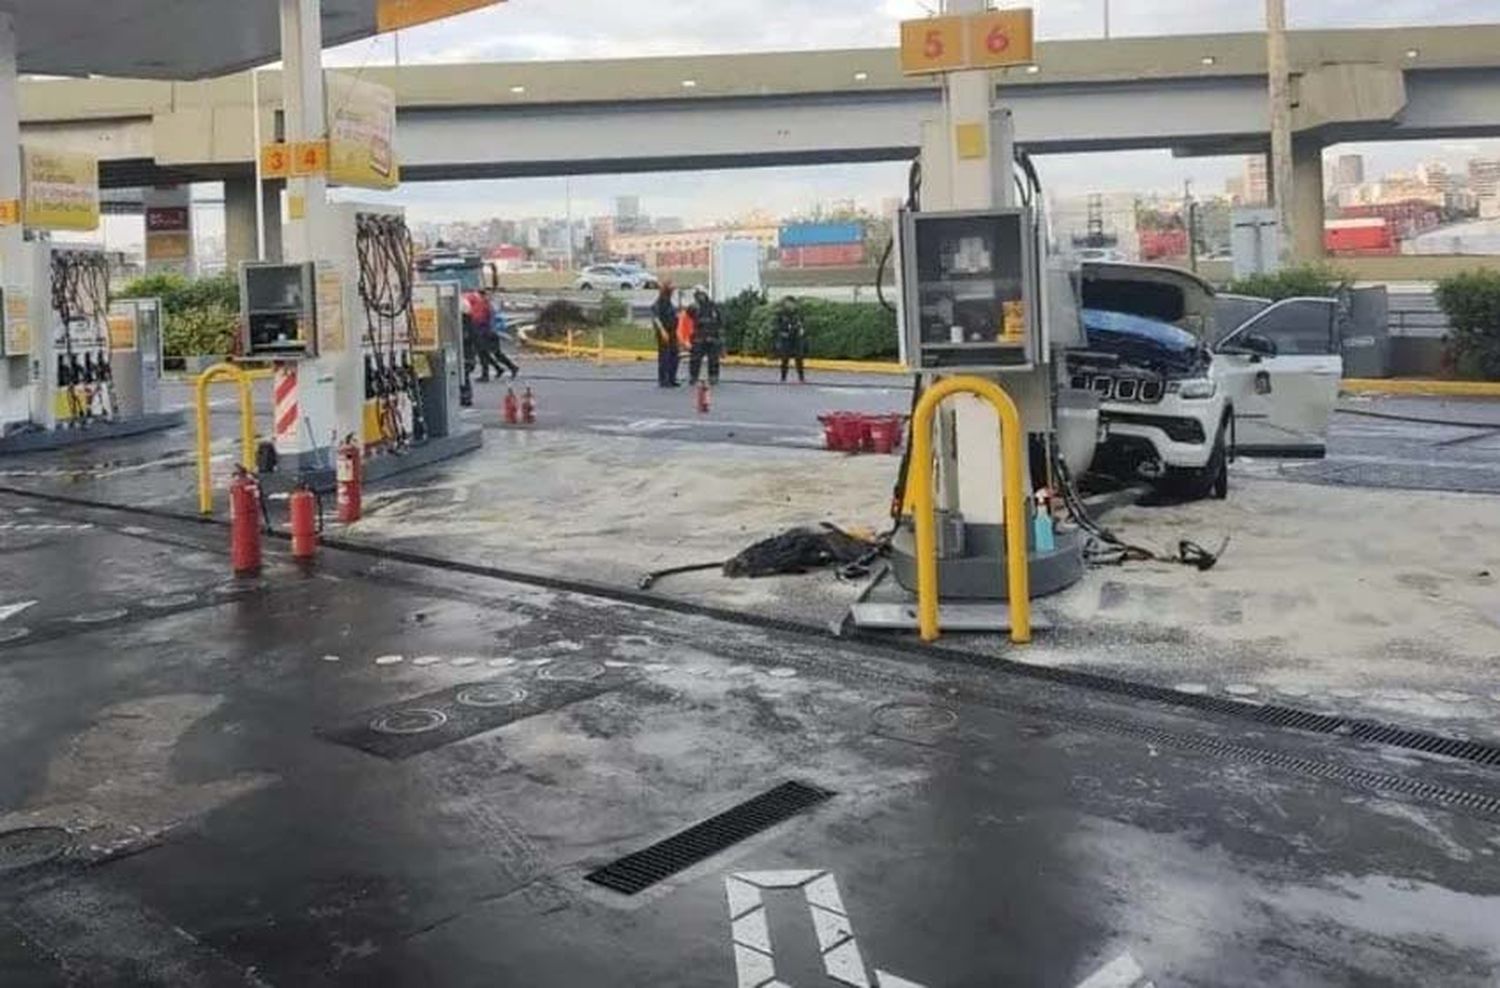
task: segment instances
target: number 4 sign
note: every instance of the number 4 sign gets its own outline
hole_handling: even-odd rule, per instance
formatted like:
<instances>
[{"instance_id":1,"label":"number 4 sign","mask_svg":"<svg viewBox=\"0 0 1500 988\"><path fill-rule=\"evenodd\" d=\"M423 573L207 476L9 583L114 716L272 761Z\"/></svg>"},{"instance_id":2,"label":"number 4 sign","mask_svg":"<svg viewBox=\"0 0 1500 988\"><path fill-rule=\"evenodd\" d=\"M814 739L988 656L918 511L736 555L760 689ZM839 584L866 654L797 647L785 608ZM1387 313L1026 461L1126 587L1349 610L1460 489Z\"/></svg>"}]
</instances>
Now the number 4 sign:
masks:
<instances>
[{"instance_id":1,"label":"number 4 sign","mask_svg":"<svg viewBox=\"0 0 1500 988\"><path fill-rule=\"evenodd\" d=\"M901 22L901 65L903 73L910 75L932 74L965 69L985 69L1028 64L1034 61L1034 21L1032 9L1025 8L985 12L977 15L940 17Z\"/></svg>"}]
</instances>

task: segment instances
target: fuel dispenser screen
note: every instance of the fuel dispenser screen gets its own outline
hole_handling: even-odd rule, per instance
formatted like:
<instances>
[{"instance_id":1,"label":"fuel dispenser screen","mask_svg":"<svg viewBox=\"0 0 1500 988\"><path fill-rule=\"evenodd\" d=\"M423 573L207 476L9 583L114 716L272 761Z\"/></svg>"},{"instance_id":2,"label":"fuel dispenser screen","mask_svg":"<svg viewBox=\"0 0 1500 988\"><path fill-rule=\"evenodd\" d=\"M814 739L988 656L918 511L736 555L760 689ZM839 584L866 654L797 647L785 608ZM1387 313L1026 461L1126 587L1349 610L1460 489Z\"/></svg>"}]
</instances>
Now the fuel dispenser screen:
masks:
<instances>
[{"instance_id":1,"label":"fuel dispenser screen","mask_svg":"<svg viewBox=\"0 0 1500 988\"><path fill-rule=\"evenodd\" d=\"M242 315L245 337L244 356L292 359L316 354L317 326L314 264L247 264L242 269Z\"/></svg>"},{"instance_id":2,"label":"fuel dispenser screen","mask_svg":"<svg viewBox=\"0 0 1500 988\"><path fill-rule=\"evenodd\" d=\"M1022 210L1002 210L994 212L906 214L903 227L909 355L923 368L1025 366L1031 361L1033 267L1026 218Z\"/></svg>"}]
</instances>

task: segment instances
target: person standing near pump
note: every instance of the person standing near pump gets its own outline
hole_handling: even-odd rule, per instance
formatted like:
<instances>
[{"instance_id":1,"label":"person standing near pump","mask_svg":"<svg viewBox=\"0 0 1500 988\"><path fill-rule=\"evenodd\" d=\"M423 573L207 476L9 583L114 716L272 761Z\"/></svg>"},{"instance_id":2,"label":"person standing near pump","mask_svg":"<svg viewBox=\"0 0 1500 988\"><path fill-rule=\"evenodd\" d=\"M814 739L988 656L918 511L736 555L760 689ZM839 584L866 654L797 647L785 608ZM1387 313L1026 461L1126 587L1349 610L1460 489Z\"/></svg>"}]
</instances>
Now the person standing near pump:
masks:
<instances>
[{"instance_id":1,"label":"person standing near pump","mask_svg":"<svg viewBox=\"0 0 1500 988\"><path fill-rule=\"evenodd\" d=\"M673 302L674 285L669 281L663 281L660 286L658 296L652 310L657 338L658 376L658 387L669 388L679 386L677 381L679 354L677 340L678 311Z\"/></svg>"},{"instance_id":2,"label":"person standing near pump","mask_svg":"<svg viewBox=\"0 0 1500 988\"><path fill-rule=\"evenodd\" d=\"M806 335L800 309L795 298L788 296L780 302L774 316L773 352L780 360L780 379L783 384L787 381L790 364L795 361L798 383L806 383L805 373Z\"/></svg>"},{"instance_id":3,"label":"person standing near pump","mask_svg":"<svg viewBox=\"0 0 1500 988\"><path fill-rule=\"evenodd\" d=\"M700 286L694 289L695 324L690 355L690 382L695 385L699 382L705 359L707 363L708 383L715 387L719 382L724 323L722 312L704 287Z\"/></svg>"},{"instance_id":4,"label":"person standing near pump","mask_svg":"<svg viewBox=\"0 0 1500 988\"><path fill-rule=\"evenodd\" d=\"M490 330L484 341L490 350L491 362L495 364L497 375L503 377L502 367L509 370L513 379L519 376L519 366L505 354L502 348L502 338L508 333L508 323L500 306L487 290L486 298L491 316L490 323Z\"/></svg>"}]
</instances>

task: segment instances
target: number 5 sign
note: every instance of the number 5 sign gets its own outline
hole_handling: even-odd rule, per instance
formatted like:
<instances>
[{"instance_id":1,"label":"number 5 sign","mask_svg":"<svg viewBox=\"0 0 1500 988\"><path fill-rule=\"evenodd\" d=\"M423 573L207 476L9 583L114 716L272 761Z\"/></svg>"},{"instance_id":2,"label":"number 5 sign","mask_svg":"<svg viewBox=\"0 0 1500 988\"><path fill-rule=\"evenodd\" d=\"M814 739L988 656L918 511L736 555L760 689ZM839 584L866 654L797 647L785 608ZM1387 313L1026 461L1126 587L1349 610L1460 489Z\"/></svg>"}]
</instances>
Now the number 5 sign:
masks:
<instances>
[{"instance_id":1,"label":"number 5 sign","mask_svg":"<svg viewBox=\"0 0 1500 988\"><path fill-rule=\"evenodd\" d=\"M964 69L984 69L1028 64L1034 61L1034 21L1032 9L1018 9L986 12L968 16L953 16L907 21L901 23L901 65L903 73L910 75L931 74Z\"/></svg>"},{"instance_id":2,"label":"number 5 sign","mask_svg":"<svg viewBox=\"0 0 1500 988\"><path fill-rule=\"evenodd\" d=\"M932 74L962 68L965 64L965 17L949 16L901 22L901 62L903 74Z\"/></svg>"}]
</instances>

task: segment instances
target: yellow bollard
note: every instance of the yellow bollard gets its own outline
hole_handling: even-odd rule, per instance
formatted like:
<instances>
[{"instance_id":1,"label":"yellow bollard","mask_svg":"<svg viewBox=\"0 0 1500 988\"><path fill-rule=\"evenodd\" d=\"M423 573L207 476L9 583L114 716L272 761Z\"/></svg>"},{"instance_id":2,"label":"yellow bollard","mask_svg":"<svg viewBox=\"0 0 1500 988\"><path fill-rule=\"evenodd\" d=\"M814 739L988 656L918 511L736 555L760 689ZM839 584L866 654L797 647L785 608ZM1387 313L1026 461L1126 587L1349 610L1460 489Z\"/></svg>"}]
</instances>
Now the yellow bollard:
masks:
<instances>
[{"instance_id":1,"label":"yellow bollard","mask_svg":"<svg viewBox=\"0 0 1500 988\"><path fill-rule=\"evenodd\" d=\"M209 386L221 380L233 380L238 386L240 398L241 430L241 463L247 471L255 471L256 438L253 389L251 378L243 369L229 363L220 363L209 368L199 375L195 383L199 506L201 514L212 514L213 500L211 481L210 442L211 434L209 400Z\"/></svg>"},{"instance_id":2,"label":"yellow bollard","mask_svg":"<svg viewBox=\"0 0 1500 988\"><path fill-rule=\"evenodd\" d=\"M597 364L602 367L605 363L605 332L601 329L598 333L598 343Z\"/></svg>"},{"instance_id":3,"label":"yellow bollard","mask_svg":"<svg viewBox=\"0 0 1500 988\"><path fill-rule=\"evenodd\" d=\"M912 461L908 494L915 516L919 631L923 641L935 641L939 636L939 602L932 466L932 424L937 408L945 398L958 393L974 394L994 406L1000 421L1000 449L1003 473L1002 509L1005 521L1008 588L1011 618L1011 640L1019 645L1030 642L1031 636L1026 499L1022 487L1023 437L1019 414L1014 402L996 383L982 378L961 376L944 379L928 389L919 402L913 417Z\"/></svg>"}]
</instances>

